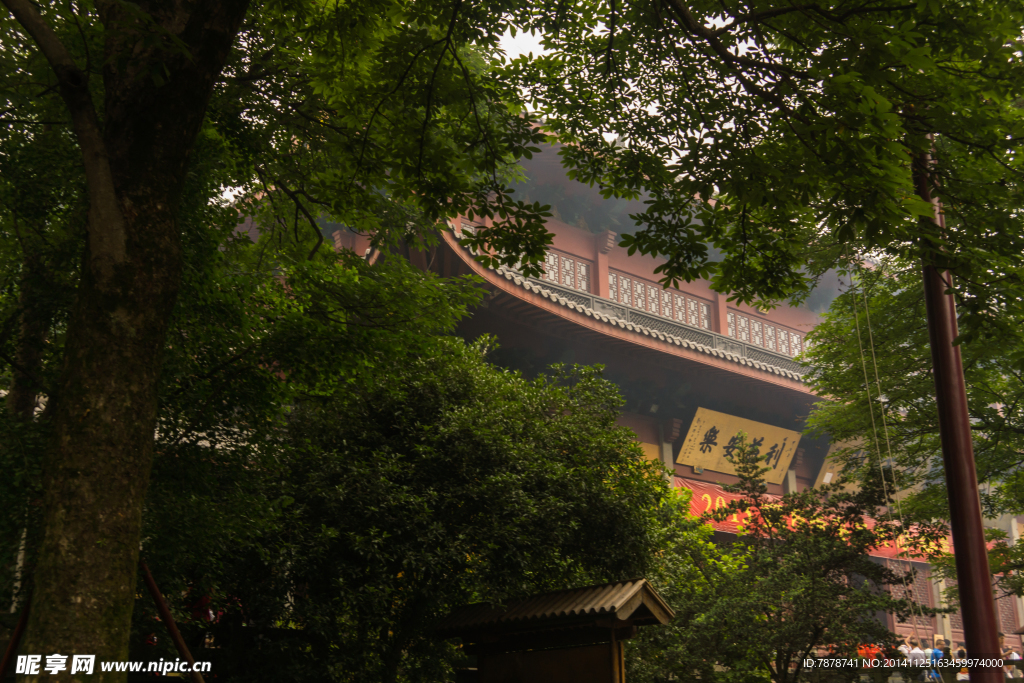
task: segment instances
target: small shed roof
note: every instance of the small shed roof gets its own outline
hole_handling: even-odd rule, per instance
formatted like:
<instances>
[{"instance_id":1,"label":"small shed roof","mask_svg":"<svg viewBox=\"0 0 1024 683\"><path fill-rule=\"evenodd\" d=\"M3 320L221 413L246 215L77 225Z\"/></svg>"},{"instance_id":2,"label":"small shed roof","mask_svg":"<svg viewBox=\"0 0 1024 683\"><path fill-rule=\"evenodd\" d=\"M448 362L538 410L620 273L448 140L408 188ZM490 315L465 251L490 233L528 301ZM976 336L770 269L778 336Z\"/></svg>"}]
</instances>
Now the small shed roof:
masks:
<instances>
[{"instance_id":1,"label":"small shed roof","mask_svg":"<svg viewBox=\"0 0 1024 683\"><path fill-rule=\"evenodd\" d=\"M445 637L483 631L516 631L551 628L591 623L597 618L613 618L616 622L628 621L635 625L665 624L675 616L672 610L644 578L541 594L518 600L510 601L503 608L485 603L469 605L456 609L439 624L436 631Z\"/></svg>"}]
</instances>

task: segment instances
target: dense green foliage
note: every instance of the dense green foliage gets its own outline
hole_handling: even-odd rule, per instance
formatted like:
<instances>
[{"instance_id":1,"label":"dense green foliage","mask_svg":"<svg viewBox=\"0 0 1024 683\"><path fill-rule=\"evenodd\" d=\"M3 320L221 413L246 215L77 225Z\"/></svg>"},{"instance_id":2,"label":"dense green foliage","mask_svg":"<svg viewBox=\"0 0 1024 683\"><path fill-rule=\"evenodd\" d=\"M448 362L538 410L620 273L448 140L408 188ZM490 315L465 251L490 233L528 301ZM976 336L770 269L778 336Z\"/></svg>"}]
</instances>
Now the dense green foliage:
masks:
<instances>
[{"instance_id":1,"label":"dense green foliage","mask_svg":"<svg viewBox=\"0 0 1024 683\"><path fill-rule=\"evenodd\" d=\"M0 594L21 601L25 594L12 594L19 552L27 550L23 574L29 577L38 533L46 449L51 430L48 398L56 394L71 310L74 304L85 240L84 179L69 136L57 129L31 135L11 135L0 139L0 339L0 380L6 393L5 410L0 411L0 464L8 474L0 488ZM216 135L208 129L201 134L183 195L181 220L184 248L190 265L183 278L188 295L175 323L177 342L170 347L168 357L174 369L166 379L178 386L165 389L165 414L199 407L200 396L182 391L181 383L204 384L203 392L222 380L219 365L245 344L246 327L233 327L249 315L241 312L256 282L250 277L233 278L222 247L236 230L237 212L221 200L213 199L230 176L223 167L223 145ZM214 403L199 429L209 429L212 420L232 411ZM25 548L18 540L27 529L29 533ZM234 391L246 391L240 383ZM185 424L178 416L170 420Z\"/></svg>"},{"instance_id":2,"label":"dense green foliage","mask_svg":"<svg viewBox=\"0 0 1024 683\"><path fill-rule=\"evenodd\" d=\"M144 554L178 609L195 644L210 628L220 648L220 675L251 680L434 680L448 668L458 653L430 636L429 626L452 607L476 600L498 600L532 591L643 574L659 536L660 501L667 492L659 472L639 458L631 432L614 426L621 401L615 389L586 367L531 381L486 364L486 347L430 334L448 328L477 294L456 283L440 283L393 258L371 268L356 258L338 264L302 265L287 270L287 288L268 278L235 313L251 314L228 329L247 330L247 346L224 368L211 358L214 377L190 368L185 384L169 381L167 391L182 394L166 415L146 518ZM197 308L188 329L209 329L209 336L189 339L190 360L198 349L241 342L218 338L230 310L217 300ZM151 656L160 651L142 645L152 628L153 605L145 598L136 605L136 651ZM221 618L215 626L194 620L190 607L205 595ZM232 248L256 260L261 246L238 242Z\"/></svg>"},{"instance_id":3,"label":"dense green foliage","mask_svg":"<svg viewBox=\"0 0 1024 683\"><path fill-rule=\"evenodd\" d=\"M405 680L444 675L459 653L429 636L430 625L453 606L480 599L497 600L539 590L642 575L660 536L660 504L667 492L660 474L639 458L632 433L614 426L621 398L593 369L581 368L530 381L486 364L487 347L443 336L481 295L472 280L443 281L394 257L371 264L348 253L325 250L307 262L303 246L282 244L275 233L254 242L236 231L234 211L197 211L203 222L187 223L189 269L167 344L155 462L144 520L142 552L195 649L210 631L216 637L219 675L255 680L362 680ZM4 487L5 593L11 594L17 539L38 489L42 449L11 438L0 444L0 453L20 487ZM133 657L175 656L147 594L135 604ZM202 598L221 618L213 625L195 617L193 608ZM9 417L4 428L31 435L45 428L46 420L26 426ZM145 645L156 633L157 647Z\"/></svg>"},{"instance_id":4,"label":"dense green foliage","mask_svg":"<svg viewBox=\"0 0 1024 683\"><path fill-rule=\"evenodd\" d=\"M341 289L382 330L404 314L384 308L396 298L422 302L395 280L390 297L362 299L346 286L352 267L332 272L322 244L321 222L376 233L378 240L427 233L439 219L469 210L499 219L488 242L536 264L549 238L540 221L543 211L512 201L504 188L513 161L544 137L521 118L511 90L483 65L506 24L501 7L479 8L442 2L252 3L242 0L181 4L92 1L44 5L6 0L0 18L0 185L0 308L0 380L9 395L2 463L10 466L5 488L0 588L13 588L21 531L29 527L25 569L35 588L27 643L47 652L71 648L114 659L125 656L134 576L151 469L171 479L153 488L157 497L191 471L211 473L196 507L184 492L175 509L202 523L245 498L236 497L228 463L260 462L251 442L212 458L208 444L262 431L288 404L274 387L277 373L314 387L307 363L284 363L299 352L347 360L354 368L372 364L373 351L335 337L340 313L317 298ZM217 263L236 216L218 198L230 187L278 240L266 243L250 269ZM301 302L289 299L274 278L307 276L319 285ZM262 523L258 504L251 520L230 533L245 534ZM420 324L418 333L445 327L443 315ZM315 366L324 377L345 375L329 363ZM297 264L300 257L325 270L307 273ZM41 399L48 410L34 414Z\"/></svg>"},{"instance_id":5,"label":"dense green foliage","mask_svg":"<svg viewBox=\"0 0 1024 683\"><path fill-rule=\"evenodd\" d=\"M909 520L948 519L949 515L934 388L919 269L903 260L887 260L874 269L858 272L853 285L835 301L811 335L804 357L809 369L808 379L815 392L835 400L817 403L810 417L811 429L846 445L833 455L858 480L879 480L881 467L890 491L910 489L911 493L901 501L900 512ZM971 338L959 346L963 361L976 462L984 511L989 518L1024 512L1024 473L1021 468L1024 445L1024 414L1020 403L1024 395L1020 369L1024 355L1017 336L995 332ZM1008 573L1004 585L1020 592L1021 548L1012 549L1003 541L991 556L993 573ZM1019 327L1019 319L1012 309L1001 315L1001 324Z\"/></svg>"},{"instance_id":6,"label":"dense green foliage","mask_svg":"<svg viewBox=\"0 0 1024 683\"><path fill-rule=\"evenodd\" d=\"M742 497L710 515L719 522L738 514L743 515L744 531L732 545L712 545L709 528L699 526L710 519L679 518L670 533L670 549L662 555L656 584L677 612L676 621L663 629L644 632L633 646L633 680L656 681L693 678L730 682L771 680L776 683L804 680L812 673L803 667L803 660L824 650L845 656L856 656L858 646L865 643L891 644L895 641L878 616L889 611L902 618L921 609L905 598L904 575L868 555L904 533L899 523L882 517L882 505L888 501L865 488L855 493L845 492L840 482L778 498L766 496L763 461L756 447L744 447L733 454L740 482L727 488Z\"/></svg>"},{"instance_id":7,"label":"dense green foliage","mask_svg":"<svg viewBox=\"0 0 1024 683\"><path fill-rule=\"evenodd\" d=\"M923 518L948 515L943 475L928 335L924 320L924 303L918 268L903 261L887 261L876 269L858 272L854 285L837 299L812 333L804 357L809 369L809 380L815 392L838 400L817 403L810 420L814 432L830 434L835 441L855 443L835 454L852 470L871 469L876 477L880 461L894 468L898 489L919 488L904 504L904 510ZM1024 511L1024 475L1021 471L1024 424L1020 403L1024 393L1018 370L1023 355L1015 337L993 334L961 344L979 483L988 484L982 498L988 516Z\"/></svg>"},{"instance_id":8,"label":"dense green foliage","mask_svg":"<svg viewBox=\"0 0 1024 683\"><path fill-rule=\"evenodd\" d=\"M144 520L143 554L195 649L211 629L217 639L219 675L274 681L285 675L311 680L442 675L458 655L450 646L429 637L429 626L448 609L460 603L642 574L658 539L659 504L666 491L661 476L639 458L632 434L614 425L621 400L614 388L586 367L530 382L485 363L486 348L443 336L482 294L471 279L444 281L393 257L370 264L350 253L325 250L309 262L303 245L289 244L272 232L255 243L237 230L235 211L199 202L185 232L190 267L172 325L165 357L156 457ZM13 486L4 486L4 593L10 596L19 538L39 490L43 449L46 420L23 424L5 411L7 434L0 449ZM132 653L135 657L176 656L148 594L136 599ZM194 617L193 607L205 596L222 619L214 626ZM52 378L60 349L51 349L40 362L40 378ZM49 294L58 296L62 282L54 279ZM31 568L34 544L28 543L26 563Z\"/></svg>"},{"instance_id":9,"label":"dense green foliage","mask_svg":"<svg viewBox=\"0 0 1024 683\"><path fill-rule=\"evenodd\" d=\"M765 0L729 2L662 0L580 0L532 5L526 23L540 34L546 54L514 60L509 69L563 143L563 161L577 179L599 184L607 195L645 198L646 209L633 217L642 225L622 242L631 249L668 258L659 269L667 283L707 276L717 289L748 301L801 295L815 275L846 259L875 249L950 266L971 292L964 306L977 323L992 304L1019 305L1005 285L1019 282L1023 251L1021 217L1022 64L1019 43L1024 7L1020 1L886 4L869 0L783 5ZM929 223L933 208L918 195L921 178L945 203L946 236ZM933 150L938 154L931 170L923 157ZM714 205L693 198L716 198Z\"/></svg>"},{"instance_id":10,"label":"dense green foliage","mask_svg":"<svg viewBox=\"0 0 1024 683\"><path fill-rule=\"evenodd\" d=\"M214 562L221 549L246 543L273 521L274 503L283 494L265 488L267 474L278 470L279 450L266 442L283 428L285 414L300 392L332 391L355 375L366 376L380 359L423 350L435 334L449 331L480 294L470 281L442 282L397 260L370 266L350 253L323 252L315 261L289 261L268 238L254 245L246 235L236 235L236 210L201 201L184 222L189 264L165 355L154 476L146 523L153 542L142 545L155 570L168 560L189 567ZM0 492L0 527L2 531L0 588L11 597L23 530L31 531L23 571L31 576L48 424L45 413L28 422L9 410L3 412L0 457L8 477ZM44 337L44 354L38 360L31 389L43 397L50 395L59 365L63 326L71 300L56 263L44 260L39 296L53 302ZM14 329L22 309L17 286L2 299ZM164 590L176 590L184 578L172 573ZM10 272L18 273L21 254L14 250ZM18 345L9 339L5 349L13 354ZM42 234L55 242L62 235Z\"/></svg>"},{"instance_id":11,"label":"dense green foliage","mask_svg":"<svg viewBox=\"0 0 1024 683\"><path fill-rule=\"evenodd\" d=\"M475 240L509 253L508 266L520 258L528 270L540 262L551 238L543 226L543 207L512 199L507 184L516 177L515 159L530 155L546 137L525 119L515 89L487 65L507 24L502 5L484 7L461 3L392 1L351 3L305 3L260 5L251 10L212 103L210 118L231 144L239 171L238 184L248 198L258 198L261 224L282 228L314 249L320 238L320 218L324 216L337 225L373 235L378 241L407 236L430 240L438 220L464 213L495 218L496 227L482 229Z\"/></svg>"},{"instance_id":12,"label":"dense green foliage","mask_svg":"<svg viewBox=\"0 0 1024 683\"><path fill-rule=\"evenodd\" d=\"M458 652L429 634L431 625L455 606L481 600L496 601L538 591L643 574L656 538L659 503L666 490L659 472L639 458L630 431L615 427L618 395L591 370L581 369L552 380L528 381L485 364L482 346L468 347L458 340L445 340L429 355L408 354L386 362L372 374L332 395L302 402L290 419L285 492L293 502L285 512L286 523L256 548L235 558L226 588L251 627L289 624L298 631L273 631L278 647L261 649L248 634L230 630L231 617L214 629L218 643L235 648L235 668L240 680L325 680L441 680Z\"/></svg>"},{"instance_id":13,"label":"dense green foliage","mask_svg":"<svg viewBox=\"0 0 1024 683\"><path fill-rule=\"evenodd\" d=\"M215 281L180 308L169 346L151 497L145 522L152 543L143 544L155 572L165 561L182 568L168 590L189 573L217 563L225 547L243 547L270 522L281 497L282 433L291 408L303 395L341 391L356 379L372 375L382 362L433 347L432 335L448 331L479 296L469 281L442 282L397 260L372 267L352 255L327 252L321 260L287 266L266 261L262 244L252 244L243 236L209 255L220 263Z\"/></svg>"}]
</instances>

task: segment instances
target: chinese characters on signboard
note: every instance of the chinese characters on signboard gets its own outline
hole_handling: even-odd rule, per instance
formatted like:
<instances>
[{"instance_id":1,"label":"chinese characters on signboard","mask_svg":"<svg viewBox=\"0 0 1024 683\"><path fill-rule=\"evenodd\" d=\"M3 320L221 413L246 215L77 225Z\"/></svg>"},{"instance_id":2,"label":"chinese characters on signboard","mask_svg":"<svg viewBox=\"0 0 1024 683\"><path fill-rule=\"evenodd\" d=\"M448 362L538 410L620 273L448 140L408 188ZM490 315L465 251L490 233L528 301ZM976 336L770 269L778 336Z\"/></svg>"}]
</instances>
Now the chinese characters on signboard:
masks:
<instances>
[{"instance_id":1,"label":"chinese characters on signboard","mask_svg":"<svg viewBox=\"0 0 1024 683\"><path fill-rule=\"evenodd\" d=\"M748 443L759 448L766 466L772 468L764 477L770 483L781 484L790 465L800 440L801 433L702 408L699 407L677 458L679 464L703 467L704 469L731 474L735 474L735 469L728 459L739 446L741 433L745 434Z\"/></svg>"}]
</instances>

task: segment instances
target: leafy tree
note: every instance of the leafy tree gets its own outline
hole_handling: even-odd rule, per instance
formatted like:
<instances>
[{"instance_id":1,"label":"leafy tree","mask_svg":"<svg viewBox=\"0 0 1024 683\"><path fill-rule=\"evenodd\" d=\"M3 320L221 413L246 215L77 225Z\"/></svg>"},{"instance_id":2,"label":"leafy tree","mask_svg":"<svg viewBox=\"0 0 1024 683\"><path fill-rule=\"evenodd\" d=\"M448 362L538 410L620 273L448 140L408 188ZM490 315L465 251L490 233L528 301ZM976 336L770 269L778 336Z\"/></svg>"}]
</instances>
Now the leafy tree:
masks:
<instances>
[{"instance_id":1,"label":"leafy tree","mask_svg":"<svg viewBox=\"0 0 1024 683\"><path fill-rule=\"evenodd\" d=\"M640 457L631 432L615 425L621 398L592 368L577 368L530 381L485 363L487 346L444 337L423 345L376 355L372 364L303 393L272 440L273 466L251 474L252 486L235 477L225 484L259 502L269 517L258 536L233 535L236 526L217 519L218 536L207 536L194 554L178 555L190 537L212 523L192 524L184 535L178 526L210 510L204 506L179 514L184 492L205 494L204 486L157 474L147 545L157 553L153 571L175 576L180 613L189 616L189 603L210 594L212 609L227 612L212 629L224 658L217 663L221 675L247 680L438 680L459 653L430 636L430 627L453 607L480 599L498 601L536 591L643 574L660 537L660 503L668 493L660 473ZM230 454L196 444L175 451L212 477ZM256 507L241 515L234 499L221 502L230 518L257 523ZM385 329L375 333L382 342L397 332ZM138 617L140 639L151 621ZM329 377L316 369L307 377Z\"/></svg>"},{"instance_id":2,"label":"leafy tree","mask_svg":"<svg viewBox=\"0 0 1024 683\"><path fill-rule=\"evenodd\" d=\"M907 491L899 509L910 520L948 519L949 513L945 489L937 411L934 403L928 333L925 327L923 294L914 267L901 260L885 260L873 269L858 272L853 286L835 301L821 323L810 335L804 358L809 367L808 382L822 396L845 398L816 404L808 421L815 433L830 434L835 441L851 444L833 454L856 479L877 479L883 467L890 489ZM986 517L1024 512L1024 474L1021 469L1024 440L1024 419L1020 406L1024 393L1020 371L1021 349L1016 337L994 332L961 345L978 476ZM1001 541L989 556L993 574L1008 574L1004 586L1020 592L1021 549ZM1007 311L1005 324L1016 325L1015 311ZM939 562L955 578L955 571L949 562Z\"/></svg>"},{"instance_id":3,"label":"leafy tree","mask_svg":"<svg viewBox=\"0 0 1024 683\"><path fill-rule=\"evenodd\" d=\"M341 394L380 378L380 366L437 349L433 334L449 331L470 303L480 300L472 281L442 282L396 258L372 266L351 254L286 266L269 261L263 252L269 237L254 245L245 237L212 252L226 262L200 296L183 298L170 339L152 487L144 518L143 553L194 647L203 643L203 632L192 616L197 601L214 596L213 608L237 610L240 595L249 614L265 609L279 610L289 597L256 581L250 566L238 560L275 556L288 523L289 472L305 454L285 437L289 416L302 397ZM161 638L157 651L142 646L151 633L163 633L148 595L135 601L133 654L176 656L169 642ZM233 652L243 661L258 644L233 642ZM309 549L293 545L288 562Z\"/></svg>"},{"instance_id":4,"label":"leafy tree","mask_svg":"<svg viewBox=\"0 0 1024 683\"><path fill-rule=\"evenodd\" d=\"M972 324L1001 324L986 314L992 305L1019 306L1006 285L1019 283L1022 262L1021 189L1022 82L1019 43L1024 7L1020 2L916 3L894 4L865 0L783 5L765 0L684 2L680 0L581 0L532 5L521 21L540 34L545 54L514 60L508 68L563 143L563 162L577 179L598 184L607 195L646 199L647 209L634 217L641 227L621 240L631 250L667 258L658 270L666 284L707 276L716 289L745 301L803 296L816 275L837 264L876 250L951 269L967 294L962 302ZM924 199L925 188L941 200L946 214L943 234L932 222L933 208Z\"/></svg>"},{"instance_id":5,"label":"leafy tree","mask_svg":"<svg viewBox=\"0 0 1024 683\"><path fill-rule=\"evenodd\" d=\"M477 599L499 600L530 591L642 574L658 537L659 503L666 493L660 474L640 460L631 433L614 426L621 398L590 369L569 370L557 380L528 381L485 364L486 349L435 335L449 331L481 294L472 279L442 281L396 257L371 264L346 252L293 260L270 233L256 242L235 233L235 213L229 209L185 225L188 268L167 344L152 481L143 518L142 551L193 648L201 644L210 627L193 614L199 603L226 614L214 630L219 647L218 674L263 679L426 675L445 671L457 652L429 637L431 622L453 606ZM147 594L135 599L132 656L176 656ZM37 489L3 491L15 509L30 506ZM25 451L4 442L0 451L13 465ZM144 645L152 634L159 636L156 648ZM14 518L12 528L19 533L25 520Z\"/></svg>"},{"instance_id":6,"label":"leafy tree","mask_svg":"<svg viewBox=\"0 0 1024 683\"><path fill-rule=\"evenodd\" d=\"M42 322L24 327L23 350L41 336L60 341L38 370L57 375L45 388L42 476L40 545L33 567L33 609L24 647L31 651L95 653L112 660L125 658L144 503L152 466L167 338L189 270L185 196L202 136L220 141L217 183L205 183L197 204L215 210L222 187L263 184L267 198L283 193L291 200L288 227L297 235L301 216L313 224L325 210L356 228L370 228L384 198L417 208L431 220L469 208L508 218L507 242L538 262L545 239L538 210L508 200L502 186L505 166L541 137L500 100L508 91L469 58L471 42L492 50L505 24L499 7L492 13L442 2L270 3L250 6L248 0L224 0L191 5L107 2L38 5L22 0L7 0L0 23L3 142L13 177L37 178L45 166L11 150L40 152L49 144L62 201L45 207L52 227L76 238L59 244L79 254L66 276L74 302L52 318L33 305L16 309L14 316ZM30 248L24 255L25 284L37 281L32 264L44 260ZM26 214L5 202L4 230L12 230ZM317 230L306 252L314 257L321 238ZM209 226L204 242L221 233Z\"/></svg>"},{"instance_id":7,"label":"leafy tree","mask_svg":"<svg viewBox=\"0 0 1024 683\"><path fill-rule=\"evenodd\" d=\"M858 272L854 286L837 298L814 331L808 335L810 342L804 355L811 387L822 396L845 398L816 404L809 420L814 433L829 433L835 441L859 444L837 451L836 455L851 471L878 470L880 456L900 490L913 489L911 497L903 502L905 512L924 518L948 516L941 463L937 412L932 398L933 383L922 292L913 264L890 259L871 270ZM961 345L979 482L987 485L983 500L988 516L1024 510L1024 479L1020 469L1024 420L1019 407L1024 392L1019 373L1021 352L1015 338L995 334Z\"/></svg>"},{"instance_id":8,"label":"leafy tree","mask_svg":"<svg viewBox=\"0 0 1024 683\"><path fill-rule=\"evenodd\" d=\"M235 553L247 552L281 524L286 495L282 480L288 456L281 439L288 410L301 396L343 391L357 378L367 383L383 358L392 363L404 356L435 349L434 334L449 332L481 294L471 277L443 281L399 259L380 260L372 266L352 254L325 252L318 260L291 262L273 249L277 242L269 235L255 244L245 235L235 235L236 212L228 208L225 222L206 212L204 221L186 221L185 244L190 264L172 323L162 383L153 478L144 515L142 551L187 634L202 639L189 624L194 603L203 596L220 595ZM13 439L0 442L0 455L9 474L25 485L3 488L4 557L15 563L22 531L38 532L36 519L25 520L25 509L38 514L39 480L31 478L39 469L43 449L32 431L33 443ZM135 601L135 655L149 635L164 633L148 594ZM168 639L160 637L160 655L176 656ZM29 542L24 567L30 570L37 549ZM3 589L9 596L14 576L7 574ZM13 433L19 423L4 423ZM45 420L33 427L45 429Z\"/></svg>"},{"instance_id":9,"label":"leafy tree","mask_svg":"<svg viewBox=\"0 0 1024 683\"><path fill-rule=\"evenodd\" d=\"M878 487L864 487L855 492L843 491L844 481L778 498L766 496L763 461L757 448L745 445L732 455L740 482L727 488L743 497L710 514L721 521L738 514L743 524L743 534L730 546L713 545L708 528L697 527L710 519L682 519L674 528L673 549L662 556L656 584L678 614L673 624L644 632L632 647L635 673L640 680L688 679L696 675L702 680L787 682L806 679L810 672L803 668L803 660L826 648L837 654L855 656L860 644L894 642L878 615L889 612L905 619L915 607L903 596L905 576L867 554L906 534L898 522L887 520L881 513L886 500L877 494Z\"/></svg>"},{"instance_id":10,"label":"leafy tree","mask_svg":"<svg viewBox=\"0 0 1024 683\"><path fill-rule=\"evenodd\" d=\"M281 500L282 434L290 408L305 394L328 394L376 372L378 364L431 348L435 334L449 332L480 294L470 279L443 281L395 258L372 266L350 253L290 265L268 261L263 243L252 244L245 236L229 241L223 250L211 243L208 256L223 262L206 272L212 282L194 282L201 289L182 300L173 323L161 396L153 491L147 504L144 551L155 571L164 567L175 582L206 571L212 576L226 545L242 545L264 530L258 524L242 535L235 526L260 521L260 506ZM172 582L166 591L189 588Z\"/></svg>"}]
</instances>

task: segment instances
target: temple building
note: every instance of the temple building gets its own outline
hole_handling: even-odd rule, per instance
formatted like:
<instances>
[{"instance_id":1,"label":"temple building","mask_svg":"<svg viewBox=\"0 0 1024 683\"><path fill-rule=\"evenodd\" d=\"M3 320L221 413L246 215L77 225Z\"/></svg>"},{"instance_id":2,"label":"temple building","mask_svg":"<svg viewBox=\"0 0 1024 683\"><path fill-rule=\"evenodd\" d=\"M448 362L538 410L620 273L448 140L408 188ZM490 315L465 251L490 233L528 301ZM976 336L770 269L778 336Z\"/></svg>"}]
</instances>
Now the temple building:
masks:
<instances>
[{"instance_id":1,"label":"temple building","mask_svg":"<svg viewBox=\"0 0 1024 683\"><path fill-rule=\"evenodd\" d=\"M793 358L803 351L806 337L839 291L839 279L824 282L802 305L760 309L728 301L728 296L712 291L706 281L681 283L677 289L663 289L655 270L663 260L637 254L629 256L616 237L635 229L627 214L643 211L642 203L602 198L597 189L567 179L556 154L549 150L524 163L527 179L515 188L526 200L551 205L554 216L546 225L554 237L541 278L529 278L510 268L489 269L476 262L472 253L458 244L458 237L474 230L480 221L457 219L430 252L410 251L408 257L420 267L447 277L473 273L485 280L486 302L458 327L458 334L470 340L488 333L499 340L493 361L531 376L554 363L602 364L605 377L617 384L626 402L618 422L634 431L646 458L663 463L675 485L691 489L694 514L725 505L734 496L721 488L738 480L725 456L736 433L744 431L769 458L768 493L780 495L829 482L838 473L828 459L829 441L801 435L812 405L820 399L804 383L805 368ZM916 623L895 623L890 616L889 629L930 641L933 635L942 635L956 643L963 640L963 624L958 614L915 617ZM915 562L914 598L922 605L939 606L943 585L931 580L928 564ZM1013 634L1024 620L1020 599L1004 598L996 602L1008 644L1020 649L1020 637ZM334 232L335 246L365 253L369 240L357 234ZM1007 520L1013 540L1021 535L1016 520ZM718 529L719 535L736 531L727 524ZM879 561L899 561L880 552Z\"/></svg>"}]
</instances>

